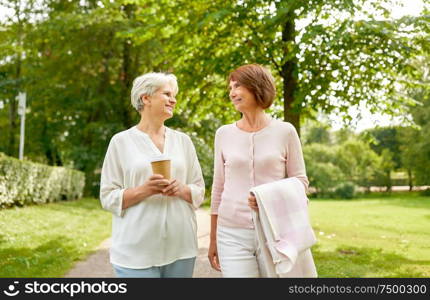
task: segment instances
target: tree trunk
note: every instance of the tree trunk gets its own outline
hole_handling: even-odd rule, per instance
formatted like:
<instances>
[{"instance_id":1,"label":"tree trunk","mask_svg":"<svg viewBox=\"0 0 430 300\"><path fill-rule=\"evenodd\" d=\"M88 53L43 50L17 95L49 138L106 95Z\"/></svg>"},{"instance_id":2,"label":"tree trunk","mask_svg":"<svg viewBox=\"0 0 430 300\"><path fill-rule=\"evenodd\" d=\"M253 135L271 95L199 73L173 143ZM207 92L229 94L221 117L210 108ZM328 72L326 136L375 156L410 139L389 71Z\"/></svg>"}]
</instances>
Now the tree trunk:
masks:
<instances>
[{"instance_id":1,"label":"tree trunk","mask_svg":"<svg viewBox=\"0 0 430 300\"><path fill-rule=\"evenodd\" d=\"M392 189L391 171L387 171L386 174L387 178L387 182L386 191L387 192L391 193Z\"/></svg>"},{"instance_id":2,"label":"tree trunk","mask_svg":"<svg viewBox=\"0 0 430 300\"><path fill-rule=\"evenodd\" d=\"M283 79L283 87L284 109L284 120L293 124L297 131L300 137L300 112L293 109L294 95L295 90L297 87L297 82L294 73L297 68L297 63L296 58L297 57L293 56L281 66L281 76ZM294 17L293 13L288 15L287 20L284 24L282 32L282 39L284 43L290 42L294 42L295 34L295 28ZM289 55L287 52L285 55Z\"/></svg>"},{"instance_id":3,"label":"tree trunk","mask_svg":"<svg viewBox=\"0 0 430 300\"><path fill-rule=\"evenodd\" d=\"M18 127L18 102L15 97L10 98L9 113L9 139L7 151L9 156L14 156L18 157L18 152L16 152L16 134ZM16 95L20 90L20 86L21 66L22 62L21 58L21 54L19 52L16 67L15 73L16 87Z\"/></svg>"},{"instance_id":4,"label":"tree trunk","mask_svg":"<svg viewBox=\"0 0 430 300\"><path fill-rule=\"evenodd\" d=\"M407 171L408 175L408 179L409 191L412 191L413 190L413 186L412 173L411 169L408 169Z\"/></svg>"},{"instance_id":5,"label":"tree trunk","mask_svg":"<svg viewBox=\"0 0 430 300\"><path fill-rule=\"evenodd\" d=\"M127 128L132 126L133 121L131 115L130 93L133 79L133 75L131 71L132 67L131 50L131 41L128 39L126 39L123 44L122 65L120 80L122 83L121 97L123 105L122 106L122 111L123 123ZM128 4L122 7L128 19L131 20L133 17L134 9L134 5Z\"/></svg>"},{"instance_id":6,"label":"tree trunk","mask_svg":"<svg viewBox=\"0 0 430 300\"><path fill-rule=\"evenodd\" d=\"M18 113L18 102L15 97L10 98L9 113L9 139L8 143L7 150L9 156L14 156L18 157L19 153L16 148L16 134L18 127L18 123L17 119ZM21 18L21 14L20 1L15 1L13 9L15 10L15 16L17 20L17 48L22 50L22 29L23 27ZM16 67L15 71L16 91L15 90L17 96L20 91L21 85L20 79L22 70L22 54L21 50L18 50L17 55Z\"/></svg>"},{"instance_id":7,"label":"tree trunk","mask_svg":"<svg viewBox=\"0 0 430 300\"><path fill-rule=\"evenodd\" d=\"M16 140L15 135L17 128L17 101L14 97L10 100L9 111L9 138L7 150L7 155L12 156L18 157L18 153L16 151L15 153L15 148Z\"/></svg>"}]
</instances>

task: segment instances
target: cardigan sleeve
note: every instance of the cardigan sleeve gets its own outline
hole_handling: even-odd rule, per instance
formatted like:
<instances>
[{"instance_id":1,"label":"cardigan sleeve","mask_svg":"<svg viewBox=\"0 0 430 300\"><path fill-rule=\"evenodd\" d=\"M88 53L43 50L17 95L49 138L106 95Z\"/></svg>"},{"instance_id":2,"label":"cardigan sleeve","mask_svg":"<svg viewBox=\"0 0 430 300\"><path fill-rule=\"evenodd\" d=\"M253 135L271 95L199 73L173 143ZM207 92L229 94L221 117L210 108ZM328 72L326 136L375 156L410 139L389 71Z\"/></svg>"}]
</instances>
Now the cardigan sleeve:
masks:
<instances>
[{"instance_id":1,"label":"cardigan sleeve","mask_svg":"<svg viewBox=\"0 0 430 300\"><path fill-rule=\"evenodd\" d=\"M287 151L286 168L288 177L296 177L304 186L306 192L307 192L309 183L306 173L305 164L302 151L301 143L299 137L295 128L293 125L288 123L290 127L289 134L288 133Z\"/></svg>"},{"instance_id":2,"label":"cardigan sleeve","mask_svg":"<svg viewBox=\"0 0 430 300\"><path fill-rule=\"evenodd\" d=\"M124 174L121 165L121 157L114 136L111 140L108 147L102 167L100 187L100 198L102 206L106 210L111 212L115 215L121 217L125 214L122 208L123 200L123 194L125 189L123 185Z\"/></svg>"},{"instance_id":3,"label":"cardigan sleeve","mask_svg":"<svg viewBox=\"0 0 430 300\"><path fill-rule=\"evenodd\" d=\"M205 192L205 186L201 168L198 159L194 145L190 137L186 135L187 145L186 153L188 153L188 161L189 167L187 171L187 176L186 185L190 188L191 192L192 205L195 210L201 205L204 200Z\"/></svg>"},{"instance_id":4,"label":"cardigan sleeve","mask_svg":"<svg viewBox=\"0 0 430 300\"><path fill-rule=\"evenodd\" d=\"M215 134L214 149L214 169L212 190L211 197L211 214L216 215L218 214L218 209L221 201L221 197L224 187L225 176L224 163L224 159L222 154L221 145L221 141L220 137L221 137L220 129L218 129Z\"/></svg>"}]
</instances>

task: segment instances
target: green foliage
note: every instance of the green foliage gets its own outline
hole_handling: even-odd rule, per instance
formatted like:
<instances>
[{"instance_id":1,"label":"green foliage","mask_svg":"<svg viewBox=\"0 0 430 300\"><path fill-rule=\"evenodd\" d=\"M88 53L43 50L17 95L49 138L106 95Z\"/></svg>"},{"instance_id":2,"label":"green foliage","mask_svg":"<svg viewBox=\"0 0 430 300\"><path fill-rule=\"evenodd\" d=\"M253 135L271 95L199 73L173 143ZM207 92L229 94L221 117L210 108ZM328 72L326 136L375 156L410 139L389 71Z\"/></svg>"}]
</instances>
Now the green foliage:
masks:
<instances>
[{"instance_id":1,"label":"green foliage","mask_svg":"<svg viewBox=\"0 0 430 300\"><path fill-rule=\"evenodd\" d=\"M394 171L395 167L394 154L388 149L383 149L380 155L379 164L378 168L377 166L375 177L373 181L373 184L379 186L385 186L387 187L387 191L390 191L393 185L391 177L391 173Z\"/></svg>"},{"instance_id":2,"label":"green foliage","mask_svg":"<svg viewBox=\"0 0 430 300\"><path fill-rule=\"evenodd\" d=\"M389 0L372 0L373 12L363 12L363 1L266 1L261 0L232 2L219 0L209 1L168 0L73 1L25 1L12 0L0 2L10 8L13 16L0 20L0 100L5 105L0 111L0 151L12 156L18 154L19 121L16 96L19 91L27 91L26 143L25 156L30 160L51 165L73 167L86 173L86 194L98 195L100 169L108 142L112 135L133 125L138 121L138 116L131 107L129 97L132 80L142 73L153 71L169 71L175 73L179 80L178 102L172 127L190 133L196 133L193 139L202 161L206 181L211 182L212 163L209 158L213 144L213 134L218 127L240 117L228 100L226 77L233 68L246 63L258 63L268 66L275 76L278 93L270 113L278 118L283 115L299 129L301 118L315 117L317 112L335 112L349 120L348 107L364 103L373 111L383 111L393 114L402 114L409 105L416 102L415 97L405 97L404 89L423 85L419 68L422 64L415 64L413 59L428 52L428 21L424 15L393 20L376 21L375 15L380 12L385 13ZM326 142L325 132L315 132L313 141ZM426 179L425 172L416 167L417 177L423 183ZM426 150L425 134L420 147ZM360 20L352 17L361 13L365 16ZM395 87L403 90L399 94Z\"/></svg>"},{"instance_id":3,"label":"green foliage","mask_svg":"<svg viewBox=\"0 0 430 300\"><path fill-rule=\"evenodd\" d=\"M371 148L380 156L384 150L390 152L391 158L395 165L394 164L393 168L397 169L401 167L401 158L400 145L398 137L398 130L402 130L395 127L380 127L376 128L370 129L361 134L369 134L374 138L374 142L370 144Z\"/></svg>"},{"instance_id":4,"label":"green foliage","mask_svg":"<svg viewBox=\"0 0 430 300\"><path fill-rule=\"evenodd\" d=\"M177 59L175 63L188 89L207 93L215 87L211 84L218 78L225 78L229 71L244 63L259 63L269 66L276 78L279 92L274 109L276 114L283 110L284 117L296 115L310 116L320 110L324 112L335 112L347 119L351 118L348 114L348 107L365 102L374 111L384 111L390 113L403 110L412 103L411 99L403 97L395 90L394 85L410 85L414 81L405 81L400 75L415 75L409 58L418 55L424 46L417 40L413 39L422 28L427 29L424 17L377 21L375 15L386 12L385 6L392 1L372 1L372 11L363 11L364 1L316 1L311 2L295 1L247 1L238 3L216 0L208 2L194 1L173 1L174 5L165 12L166 18L159 21L158 25L175 24L176 31L170 40L171 50ZM223 105L221 99L213 99L211 106ZM363 20L353 17L363 13ZM295 120L289 119L297 127L301 126ZM231 110L224 113L232 115ZM193 101L201 103L198 98Z\"/></svg>"},{"instance_id":5,"label":"green foliage","mask_svg":"<svg viewBox=\"0 0 430 300\"><path fill-rule=\"evenodd\" d=\"M316 189L317 196L329 196L334 194L343 193L347 194L349 189L349 195L354 195L354 189L351 185L366 187L369 191L370 186L379 184L384 185L388 185L387 181L391 182L390 174L393 169L392 154L387 150L382 151L382 156L378 156L370 147L368 144L357 138L350 137L345 142L335 146L331 145L314 143L303 146L304 157L306 164L307 173L311 186Z\"/></svg>"},{"instance_id":6,"label":"green foliage","mask_svg":"<svg viewBox=\"0 0 430 300\"><path fill-rule=\"evenodd\" d=\"M14 158L8 157L0 153L0 207L10 207L16 205L20 206L37 203L44 203L65 200L73 200L81 197L85 182L85 176L83 172L62 167L55 167L24 161L20 161Z\"/></svg>"},{"instance_id":7,"label":"green foliage","mask_svg":"<svg viewBox=\"0 0 430 300\"><path fill-rule=\"evenodd\" d=\"M304 136L304 142L307 144L315 143L326 144L330 144L331 140L330 139L329 125L319 124L317 125L312 126L306 130L306 134Z\"/></svg>"},{"instance_id":8,"label":"green foliage","mask_svg":"<svg viewBox=\"0 0 430 300\"><path fill-rule=\"evenodd\" d=\"M420 195L428 197L430 197L430 188L428 188L420 192Z\"/></svg>"},{"instance_id":9,"label":"green foliage","mask_svg":"<svg viewBox=\"0 0 430 300\"><path fill-rule=\"evenodd\" d=\"M337 153L337 163L339 167L346 176L346 180L354 182L358 185L370 188L375 175L378 168L380 159L376 153L372 151L369 145L359 140L350 139L341 145Z\"/></svg>"},{"instance_id":10,"label":"green foliage","mask_svg":"<svg viewBox=\"0 0 430 300\"><path fill-rule=\"evenodd\" d=\"M404 129L401 135L402 144L401 148L404 154L403 157L404 164L412 171L417 185L430 185L430 174L429 170L430 162L430 74L429 72L430 68L429 57L428 53L415 63L420 65L420 71L422 75L422 85L420 88L412 89L409 92L410 96L419 101L419 105L412 109L412 116L414 121L418 126L418 128Z\"/></svg>"},{"instance_id":11,"label":"green foliage","mask_svg":"<svg viewBox=\"0 0 430 300\"><path fill-rule=\"evenodd\" d=\"M356 190L357 188L355 184L351 182L345 182L336 186L332 194L332 196L335 198L346 199L353 199L356 195Z\"/></svg>"},{"instance_id":12,"label":"green foliage","mask_svg":"<svg viewBox=\"0 0 430 300\"><path fill-rule=\"evenodd\" d=\"M320 196L328 195L335 186L344 179L344 175L339 167L335 164L336 158L336 147L332 147L320 144L312 144L310 145L306 145L303 149L307 172L307 174L311 187L316 188L316 194Z\"/></svg>"}]
</instances>

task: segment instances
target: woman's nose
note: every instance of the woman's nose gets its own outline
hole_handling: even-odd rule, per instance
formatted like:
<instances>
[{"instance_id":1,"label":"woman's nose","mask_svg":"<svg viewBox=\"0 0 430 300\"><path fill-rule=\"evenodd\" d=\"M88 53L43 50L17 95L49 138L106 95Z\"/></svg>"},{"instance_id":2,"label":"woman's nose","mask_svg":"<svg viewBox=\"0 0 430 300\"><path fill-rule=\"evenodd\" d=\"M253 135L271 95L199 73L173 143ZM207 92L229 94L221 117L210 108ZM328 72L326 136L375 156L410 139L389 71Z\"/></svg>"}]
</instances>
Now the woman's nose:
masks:
<instances>
[{"instance_id":1,"label":"woman's nose","mask_svg":"<svg viewBox=\"0 0 430 300\"><path fill-rule=\"evenodd\" d=\"M230 98L233 98L236 94L235 90L233 89L231 89L229 93Z\"/></svg>"}]
</instances>

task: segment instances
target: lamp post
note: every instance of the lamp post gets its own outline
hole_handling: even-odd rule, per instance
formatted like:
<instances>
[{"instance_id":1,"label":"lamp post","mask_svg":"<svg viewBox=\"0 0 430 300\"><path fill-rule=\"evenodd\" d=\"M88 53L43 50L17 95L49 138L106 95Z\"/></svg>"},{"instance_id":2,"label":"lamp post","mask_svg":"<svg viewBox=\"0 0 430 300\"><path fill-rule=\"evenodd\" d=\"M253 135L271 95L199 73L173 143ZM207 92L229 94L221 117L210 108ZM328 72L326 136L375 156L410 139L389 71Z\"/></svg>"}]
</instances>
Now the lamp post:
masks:
<instances>
[{"instance_id":1,"label":"lamp post","mask_svg":"<svg viewBox=\"0 0 430 300\"><path fill-rule=\"evenodd\" d=\"M26 93L24 92L20 92L17 97L18 102L19 100L18 107L18 113L21 117L20 136L19 155L19 159L22 160L23 159L24 149L25 126L26 103Z\"/></svg>"}]
</instances>

